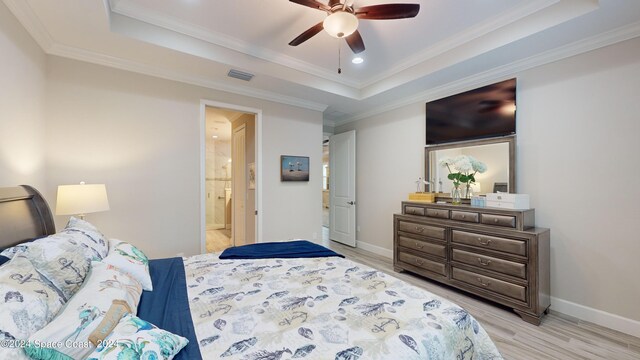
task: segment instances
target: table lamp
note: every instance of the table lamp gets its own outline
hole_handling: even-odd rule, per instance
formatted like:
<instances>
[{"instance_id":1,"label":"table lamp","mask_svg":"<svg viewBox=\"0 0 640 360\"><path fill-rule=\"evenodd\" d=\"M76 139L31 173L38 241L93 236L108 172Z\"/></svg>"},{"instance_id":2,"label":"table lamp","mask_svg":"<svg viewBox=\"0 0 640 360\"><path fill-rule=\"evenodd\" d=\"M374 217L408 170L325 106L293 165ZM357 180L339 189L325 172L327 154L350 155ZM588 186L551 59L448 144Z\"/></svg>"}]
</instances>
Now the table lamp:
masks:
<instances>
[{"instance_id":1,"label":"table lamp","mask_svg":"<svg viewBox=\"0 0 640 360\"><path fill-rule=\"evenodd\" d=\"M56 215L77 215L82 219L84 219L85 214L109 210L109 206L105 184L86 184L83 182L77 185L58 185L56 209Z\"/></svg>"}]
</instances>

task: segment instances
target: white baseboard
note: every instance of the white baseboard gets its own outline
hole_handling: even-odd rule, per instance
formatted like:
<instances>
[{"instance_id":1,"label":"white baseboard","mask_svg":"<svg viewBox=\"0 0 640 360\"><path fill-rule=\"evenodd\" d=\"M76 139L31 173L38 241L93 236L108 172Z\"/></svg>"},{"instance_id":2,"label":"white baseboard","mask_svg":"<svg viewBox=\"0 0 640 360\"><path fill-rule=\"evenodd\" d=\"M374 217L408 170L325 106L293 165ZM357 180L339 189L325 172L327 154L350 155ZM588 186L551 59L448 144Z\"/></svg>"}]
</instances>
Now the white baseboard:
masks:
<instances>
[{"instance_id":1,"label":"white baseboard","mask_svg":"<svg viewBox=\"0 0 640 360\"><path fill-rule=\"evenodd\" d=\"M584 320L590 322L634 336L640 337L640 322L632 319L625 318L621 316L575 303L555 297L551 297L551 310Z\"/></svg>"},{"instance_id":2,"label":"white baseboard","mask_svg":"<svg viewBox=\"0 0 640 360\"><path fill-rule=\"evenodd\" d=\"M364 242L360 241L356 241L356 247L388 258L391 259L393 258L393 251L389 249L384 248Z\"/></svg>"}]
</instances>

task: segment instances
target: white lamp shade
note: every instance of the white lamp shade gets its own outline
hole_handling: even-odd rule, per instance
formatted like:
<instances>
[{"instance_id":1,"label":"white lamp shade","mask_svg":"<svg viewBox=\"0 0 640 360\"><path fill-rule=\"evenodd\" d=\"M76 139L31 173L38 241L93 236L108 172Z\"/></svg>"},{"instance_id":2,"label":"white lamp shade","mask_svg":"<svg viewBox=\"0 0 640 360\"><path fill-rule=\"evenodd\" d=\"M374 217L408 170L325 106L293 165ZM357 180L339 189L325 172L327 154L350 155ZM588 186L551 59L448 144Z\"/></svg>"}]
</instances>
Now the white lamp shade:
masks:
<instances>
[{"instance_id":1,"label":"white lamp shade","mask_svg":"<svg viewBox=\"0 0 640 360\"><path fill-rule=\"evenodd\" d=\"M342 38L351 35L357 29L359 21L357 17L351 13L343 11L337 11L326 17L323 23L324 30L329 34L334 37L338 38Z\"/></svg>"},{"instance_id":2,"label":"white lamp shade","mask_svg":"<svg viewBox=\"0 0 640 360\"><path fill-rule=\"evenodd\" d=\"M75 215L91 213L109 210L109 206L105 184L80 184L76 185L58 185L56 211L56 215Z\"/></svg>"}]
</instances>

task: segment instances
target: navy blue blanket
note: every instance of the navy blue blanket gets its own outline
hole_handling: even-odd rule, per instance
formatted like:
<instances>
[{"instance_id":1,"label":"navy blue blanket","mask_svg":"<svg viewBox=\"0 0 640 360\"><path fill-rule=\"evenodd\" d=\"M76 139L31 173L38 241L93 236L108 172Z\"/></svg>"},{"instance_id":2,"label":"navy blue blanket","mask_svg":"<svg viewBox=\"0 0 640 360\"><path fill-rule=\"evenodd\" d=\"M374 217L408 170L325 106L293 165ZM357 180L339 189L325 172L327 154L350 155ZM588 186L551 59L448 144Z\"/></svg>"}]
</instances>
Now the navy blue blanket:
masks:
<instances>
[{"instance_id":1,"label":"navy blue blanket","mask_svg":"<svg viewBox=\"0 0 640 360\"><path fill-rule=\"evenodd\" d=\"M144 291L142 295L138 309L138 317L151 323L160 328L189 339L189 344L173 359L180 360L202 359L191 315L188 298L184 265L181 258L171 258L167 259L150 260L149 267L154 291Z\"/></svg>"},{"instance_id":2,"label":"navy blue blanket","mask_svg":"<svg viewBox=\"0 0 640 360\"><path fill-rule=\"evenodd\" d=\"M221 259L254 259L277 258L304 258L327 257L337 256L345 258L344 256L320 245L304 240L299 241L279 242L259 243L228 248L218 257Z\"/></svg>"},{"instance_id":3,"label":"navy blue blanket","mask_svg":"<svg viewBox=\"0 0 640 360\"><path fill-rule=\"evenodd\" d=\"M0 255L0 265L1 265L9 261L10 259L4 256Z\"/></svg>"}]
</instances>

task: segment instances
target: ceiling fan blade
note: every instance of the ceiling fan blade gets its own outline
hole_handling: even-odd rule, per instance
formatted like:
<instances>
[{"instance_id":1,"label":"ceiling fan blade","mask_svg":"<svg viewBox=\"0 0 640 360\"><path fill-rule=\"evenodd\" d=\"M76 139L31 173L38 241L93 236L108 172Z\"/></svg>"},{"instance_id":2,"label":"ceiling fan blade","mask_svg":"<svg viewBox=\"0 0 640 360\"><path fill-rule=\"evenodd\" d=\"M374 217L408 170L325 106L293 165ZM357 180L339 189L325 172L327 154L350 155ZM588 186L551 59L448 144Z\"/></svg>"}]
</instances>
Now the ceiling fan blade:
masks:
<instances>
[{"instance_id":1,"label":"ceiling fan blade","mask_svg":"<svg viewBox=\"0 0 640 360\"><path fill-rule=\"evenodd\" d=\"M355 9L354 13L359 19L376 20L398 19L415 17L418 13L420 9L420 4L383 4L381 5L377 5L367 6Z\"/></svg>"},{"instance_id":2,"label":"ceiling fan blade","mask_svg":"<svg viewBox=\"0 0 640 360\"><path fill-rule=\"evenodd\" d=\"M329 12L332 9L327 5L319 2L315 0L290 0L290 2L292 2L305 6Z\"/></svg>"},{"instance_id":3,"label":"ceiling fan blade","mask_svg":"<svg viewBox=\"0 0 640 360\"><path fill-rule=\"evenodd\" d=\"M355 54L361 53L365 50L365 46L362 38L358 30L355 31L355 32L350 35L346 37L346 41L349 46Z\"/></svg>"},{"instance_id":4,"label":"ceiling fan blade","mask_svg":"<svg viewBox=\"0 0 640 360\"><path fill-rule=\"evenodd\" d=\"M321 22L313 26L301 34L289 43L290 46L296 46L306 41L317 34L321 31L323 30L323 22Z\"/></svg>"}]
</instances>

